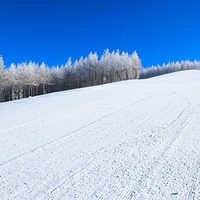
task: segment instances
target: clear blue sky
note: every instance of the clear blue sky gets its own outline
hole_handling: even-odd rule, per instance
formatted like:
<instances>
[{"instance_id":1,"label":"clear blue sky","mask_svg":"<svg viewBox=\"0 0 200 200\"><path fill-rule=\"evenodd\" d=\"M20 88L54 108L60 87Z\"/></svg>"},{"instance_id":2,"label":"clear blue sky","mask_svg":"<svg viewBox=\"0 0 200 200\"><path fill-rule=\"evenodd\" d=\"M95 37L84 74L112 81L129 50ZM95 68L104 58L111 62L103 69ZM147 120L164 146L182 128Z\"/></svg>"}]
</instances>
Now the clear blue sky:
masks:
<instances>
[{"instance_id":1,"label":"clear blue sky","mask_svg":"<svg viewBox=\"0 0 200 200\"><path fill-rule=\"evenodd\" d=\"M154 65L161 64L164 62L190 59L192 61L196 59L200 61L200 0L194 0L114 0L40 0L0 0L0 55L3 55L5 63L8 67L12 61L16 63L31 60L40 63L43 61L50 66L65 63L71 55L73 61L82 55L85 57L91 52L97 52L100 56L105 48L112 50L120 49L120 51L127 51L131 53L135 50L137 51L144 67Z\"/></svg>"}]
</instances>

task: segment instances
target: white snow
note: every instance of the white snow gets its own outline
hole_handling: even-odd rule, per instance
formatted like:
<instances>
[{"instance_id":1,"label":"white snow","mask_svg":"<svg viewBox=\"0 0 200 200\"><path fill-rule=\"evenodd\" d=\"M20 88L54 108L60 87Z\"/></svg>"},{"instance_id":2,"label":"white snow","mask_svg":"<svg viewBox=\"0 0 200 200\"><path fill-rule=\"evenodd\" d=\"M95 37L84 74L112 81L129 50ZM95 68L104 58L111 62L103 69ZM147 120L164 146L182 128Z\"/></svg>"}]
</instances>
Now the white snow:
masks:
<instances>
[{"instance_id":1,"label":"white snow","mask_svg":"<svg viewBox=\"0 0 200 200\"><path fill-rule=\"evenodd\" d=\"M183 71L144 80L133 80L74 90L61 92L0 104L0 199L22 199L33 200L40 199L89 200L102 199L106 200L135 199L149 200L154 199L200 199L200 71Z\"/></svg>"}]
</instances>

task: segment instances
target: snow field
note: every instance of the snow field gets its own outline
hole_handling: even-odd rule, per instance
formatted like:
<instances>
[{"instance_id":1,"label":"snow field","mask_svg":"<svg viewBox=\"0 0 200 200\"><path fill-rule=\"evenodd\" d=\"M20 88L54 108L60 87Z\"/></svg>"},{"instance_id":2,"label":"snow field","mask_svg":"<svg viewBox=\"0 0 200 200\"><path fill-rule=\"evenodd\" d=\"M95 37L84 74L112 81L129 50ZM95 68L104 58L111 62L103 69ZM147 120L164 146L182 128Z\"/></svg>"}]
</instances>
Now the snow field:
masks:
<instances>
[{"instance_id":1,"label":"snow field","mask_svg":"<svg viewBox=\"0 0 200 200\"><path fill-rule=\"evenodd\" d=\"M181 199L200 199L200 100L200 71L183 71L149 79L125 81L98 86L56 93L0 104L0 142L0 199L105 199Z\"/></svg>"}]
</instances>

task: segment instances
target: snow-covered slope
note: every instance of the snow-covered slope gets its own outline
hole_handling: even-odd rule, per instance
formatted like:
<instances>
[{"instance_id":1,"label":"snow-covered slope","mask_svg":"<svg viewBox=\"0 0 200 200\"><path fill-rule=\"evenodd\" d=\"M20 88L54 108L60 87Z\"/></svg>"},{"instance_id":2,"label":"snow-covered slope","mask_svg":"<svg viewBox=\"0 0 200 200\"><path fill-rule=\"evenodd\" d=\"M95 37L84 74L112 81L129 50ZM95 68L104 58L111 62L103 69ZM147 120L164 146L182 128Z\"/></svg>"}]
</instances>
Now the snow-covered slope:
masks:
<instances>
[{"instance_id":1,"label":"snow-covered slope","mask_svg":"<svg viewBox=\"0 0 200 200\"><path fill-rule=\"evenodd\" d=\"M101 199L141 199L145 200L156 199L200 199L200 71L184 71L157 77L146 80L133 80L56 93L0 104L0 199L62 199L67 200L76 199L80 200Z\"/></svg>"}]
</instances>

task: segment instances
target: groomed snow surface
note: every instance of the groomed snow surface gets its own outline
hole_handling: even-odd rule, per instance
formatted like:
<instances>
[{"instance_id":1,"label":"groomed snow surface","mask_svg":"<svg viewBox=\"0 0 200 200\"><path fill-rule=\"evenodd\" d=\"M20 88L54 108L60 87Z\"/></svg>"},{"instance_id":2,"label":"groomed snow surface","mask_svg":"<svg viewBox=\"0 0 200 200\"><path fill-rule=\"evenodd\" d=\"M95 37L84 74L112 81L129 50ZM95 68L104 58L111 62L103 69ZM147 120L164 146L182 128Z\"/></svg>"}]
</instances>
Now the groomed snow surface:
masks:
<instances>
[{"instance_id":1,"label":"groomed snow surface","mask_svg":"<svg viewBox=\"0 0 200 200\"><path fill-rule=\"evenodd\" d=\"M61 92L0 104L0 199L21 199L34 200L38 199L89 200L103 199L105 200L138 199L144 200L159 199L200 199L200 71L183 71L144 80L132 80L92 87Z\"/></svg>"}]
</instances>

